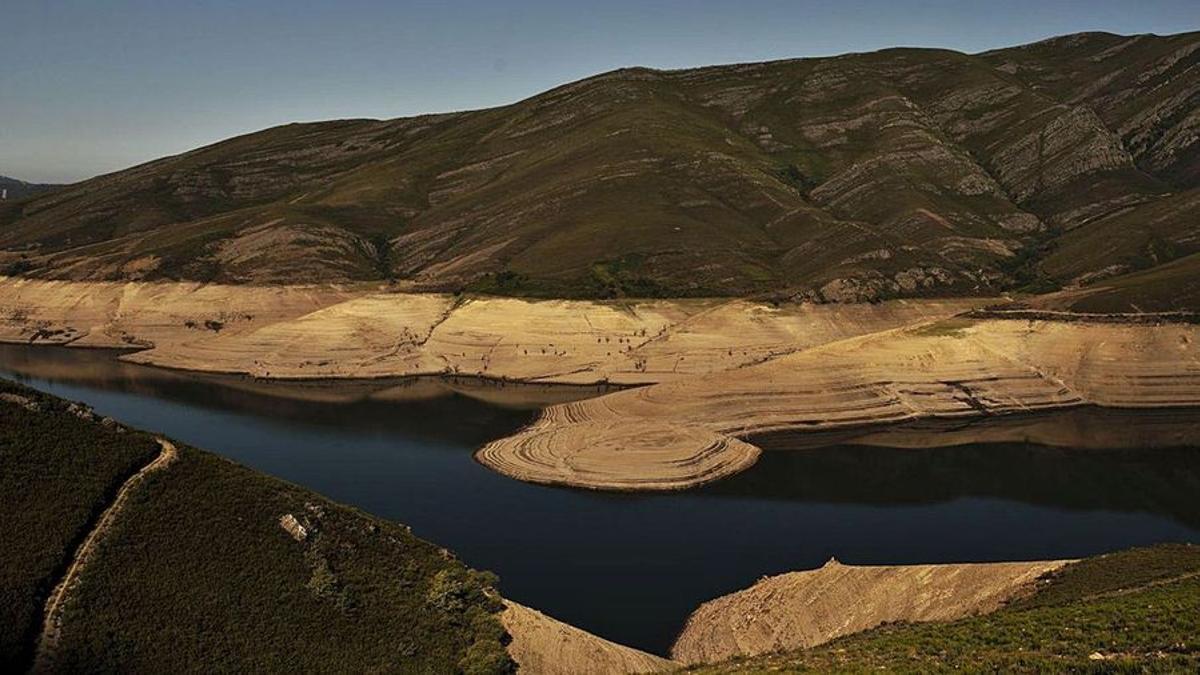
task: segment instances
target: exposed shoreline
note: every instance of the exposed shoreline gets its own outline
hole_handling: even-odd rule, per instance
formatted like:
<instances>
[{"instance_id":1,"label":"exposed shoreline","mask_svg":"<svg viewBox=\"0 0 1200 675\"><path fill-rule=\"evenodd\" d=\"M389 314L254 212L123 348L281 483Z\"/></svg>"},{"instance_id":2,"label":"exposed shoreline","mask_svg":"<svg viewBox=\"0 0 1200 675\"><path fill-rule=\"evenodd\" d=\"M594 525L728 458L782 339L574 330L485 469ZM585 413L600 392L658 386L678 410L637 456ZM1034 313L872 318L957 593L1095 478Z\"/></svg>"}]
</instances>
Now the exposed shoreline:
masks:
<instances>
[{"instance_id":1,"label":"exposed shoreline","mask_svg":"<svg viewBox=\"0 0 1200 675\"><path fill-rule=\"evenodd\" d=\"M901 300L875 305L773 305L749 300L709 299L618 301L527 300L493 297L473 298L324 287L252 287L175 283L46 281L0 277L0 342L135 349L122 360L185 370L247 375L272 380L373 379L383 377L466 375L502 381L595 385L641 385L745 366L832 341L953 315L992 302L996 299Z\"/></svg>"},{"instance_id":2,"label":"exposed shoreline","mask_svg":"<svg viewBox=\"0 0 1200 675\"><path fill-rule=\"evenodd\" d=\"M921 420L967 420L1092 406L1109 409L1155 409L1200 407L1200 328L1178 324L1157 327L1001 320L974 321L961 318L939 324L903 328L828 344L759 365L548 408L535 423L519 434L487 445L476 455L491 468L521 480L604 490L635 491L683 490L730 476L752 466L762 449L752 441L765 435L846 432L870 433Z\"/></svg>"},{"instance_id":3,"label":"exposed shoreline","mask_svg":"<svg viewBox=\"0 0 1200 675\"><path fill-rule=\"evenodd\" d=\"M1200 406L1200 328L1187 317L1059 317L1059 313L1021 308L997 309L994 299L908 300L871 305L769 305L746 300L546 301L373 292L369 290L314 287L248 287L169 283L53 282L0 277L0 342L137 349L119 356L121 361L192 373L209 373L258 383L293 383L299 386L396 384L397 389L424 378L572 389L585 393L603 386L602 397L551 405L529 428L480 448L475 457L487 467L523 481L601 490L664 491L688 489L727 477L754 465L762 450L757 439L831 432L868 435L919 420L964 420L1088 406L1117 409Z\"/></svg>"},{"instance_id":4,"label":"exposed shoreline","mask_svg":"<svg viewBox=\"0 0 1200 675\"><path fill-rule=\"evenodd\" d=\"M865 631L886 623L950 621L968 616L994 612L1012 599L1032 593L1038 579L1074 561L1062 560L1017 562L882 566L843 565L833 558L821 568L790 572L760 579L750 587L705 602L691 614L671 650L673 660L692 666L781 651L815 647L843 636Z\"/></svg>"}]
</instances>

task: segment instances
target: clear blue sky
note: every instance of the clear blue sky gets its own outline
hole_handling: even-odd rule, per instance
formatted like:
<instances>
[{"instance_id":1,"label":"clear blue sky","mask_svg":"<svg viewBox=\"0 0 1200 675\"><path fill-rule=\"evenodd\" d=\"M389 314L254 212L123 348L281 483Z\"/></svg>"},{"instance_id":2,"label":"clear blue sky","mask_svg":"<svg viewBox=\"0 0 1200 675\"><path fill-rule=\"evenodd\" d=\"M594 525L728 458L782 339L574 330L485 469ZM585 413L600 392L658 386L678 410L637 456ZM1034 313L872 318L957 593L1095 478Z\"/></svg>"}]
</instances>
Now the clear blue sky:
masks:
<instances>
[{"instance_id":1,"label":"clear blue sky","mask_svg":"<svg viewBox=\"0 0 1200 675\"><path fill-rule=\"evenodd\" d=\"M4 0L0 5L0 174L36 181L73 181L247 132L287 122L349 117L387 117L491 106L515 101L556 85L617 67L639 65L664 68L871 50L896 45L943 47L972 52L1083 30L1171 33L1200 29L1200 0L1014 0L985 2L926 0L807 1L803 0L609 0L576 7L565 1L447 0L443 2L256 0Z\"/></svg>"}]
</instances>

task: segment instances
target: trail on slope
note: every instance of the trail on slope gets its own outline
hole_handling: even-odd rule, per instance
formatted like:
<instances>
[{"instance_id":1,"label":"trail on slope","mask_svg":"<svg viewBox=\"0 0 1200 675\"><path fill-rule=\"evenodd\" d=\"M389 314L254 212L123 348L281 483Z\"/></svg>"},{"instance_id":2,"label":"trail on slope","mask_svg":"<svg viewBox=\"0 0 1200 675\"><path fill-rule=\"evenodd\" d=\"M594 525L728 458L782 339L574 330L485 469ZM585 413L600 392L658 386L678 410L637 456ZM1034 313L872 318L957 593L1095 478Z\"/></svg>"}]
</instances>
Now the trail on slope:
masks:
<instances>
[{"instance_id":1,"label":"trail on slope","mask_svg":"<svg viewBox=\"0 0 1200 675\"><path fill-rule=\"evenodd\" d=\"M72 561L66 572L47 598L43 614L43 625L38 638L32 673L43 672L48 670L61 635L62 616L70 594L103 538L119 516L133 491L153 472L163 469L176 459L178 452L174 444L162 438L157 438L161 449L158 456L127 479L119 489L113 501L103 512L93 528L76 550Z\"/></svg>"}]
</instances>

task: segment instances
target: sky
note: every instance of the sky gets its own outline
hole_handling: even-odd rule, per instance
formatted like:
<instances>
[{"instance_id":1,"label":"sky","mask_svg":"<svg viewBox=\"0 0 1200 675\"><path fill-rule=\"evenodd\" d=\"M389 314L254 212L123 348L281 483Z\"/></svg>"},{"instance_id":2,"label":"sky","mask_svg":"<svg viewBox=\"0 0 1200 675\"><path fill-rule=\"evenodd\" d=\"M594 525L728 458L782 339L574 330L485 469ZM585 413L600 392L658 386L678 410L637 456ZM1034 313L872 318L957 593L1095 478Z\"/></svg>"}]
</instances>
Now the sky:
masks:
<instances>
[{"instance_id":1,"label":"sky","mask_svg":"<svg viewBox=\"0 0 1200 675\"><path fill-rule=\"evenodd\" d=\"M694 0L688 1L610 0L574 5L566 0L445 0L441 2L274 0L0 0L0 174L35 182L71 182L260 129L290 122L343 118L384 118L503 105L582 77L625 66L671 68L874 50L894 46L928 46L975 52L1083 30L1167 34L1200 29L1200 0L1016 0L977 2L966 0Z\"/></svg>"}]
</instances>

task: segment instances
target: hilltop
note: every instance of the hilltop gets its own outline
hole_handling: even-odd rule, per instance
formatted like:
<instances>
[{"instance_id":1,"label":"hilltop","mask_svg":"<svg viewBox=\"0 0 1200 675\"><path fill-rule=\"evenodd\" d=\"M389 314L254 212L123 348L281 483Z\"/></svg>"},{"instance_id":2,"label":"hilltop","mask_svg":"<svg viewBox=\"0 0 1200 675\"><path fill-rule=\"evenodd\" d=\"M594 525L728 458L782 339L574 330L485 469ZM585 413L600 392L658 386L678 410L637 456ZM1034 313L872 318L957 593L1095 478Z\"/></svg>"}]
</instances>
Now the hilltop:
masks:
<instances>
[{"instance_id":1,"label":"hilltop","mask_svg":"<svg viewBox=\"0 0 1200 675\"><path fill-rule=\"evenodd\" d=\"M1200 32L1162 37L1086 33L976 55L933 49L891 49L873 53L664 71L636 68L601 74L501 108L390 120L347 120L276 127L0 206L0 271L28 276L85 280L167 279L242 284L393 282L402 289L562 297L732 296L762 294L820 301L874 301L891 297L984 295L1016 289L1037 292L1087 285L1117 288L1104 308L1169 309L1192 301L1173 292L1181 280L1198 278L1200 244L1189 219L1200 200Z\"/></svg>"}]
</instances>

